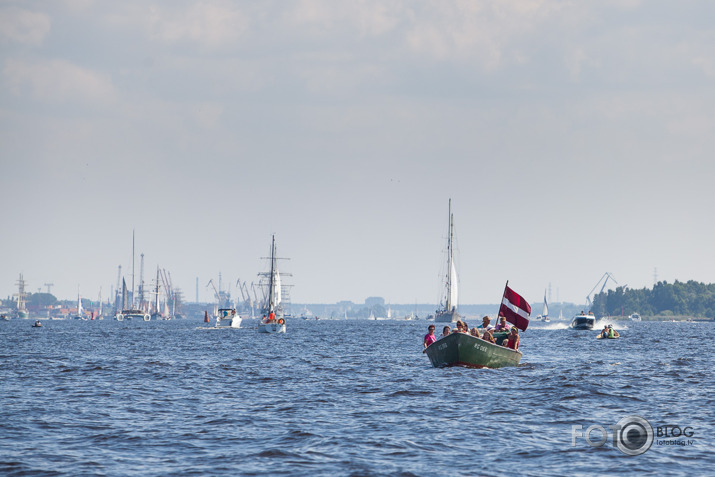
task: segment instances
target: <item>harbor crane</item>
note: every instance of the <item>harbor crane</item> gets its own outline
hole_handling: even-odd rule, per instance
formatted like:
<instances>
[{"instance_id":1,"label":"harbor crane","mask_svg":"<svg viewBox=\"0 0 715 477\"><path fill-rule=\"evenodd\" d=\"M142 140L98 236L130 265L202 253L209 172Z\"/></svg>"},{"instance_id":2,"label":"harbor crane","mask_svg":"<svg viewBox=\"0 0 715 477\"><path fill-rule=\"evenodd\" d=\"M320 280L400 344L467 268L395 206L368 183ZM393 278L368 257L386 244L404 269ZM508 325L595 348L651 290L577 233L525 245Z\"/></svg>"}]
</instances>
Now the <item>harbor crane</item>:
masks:
<instances>
[{"instance_id":1,"label":"harbor crane","mask_svg":"<svg viewBox=\"0 0 715 477\"><path fill-rule=\"evenodd\" d=\"M221 298L219 292L216 288L215 283L214 285L213 279L210 279L206 286L207 288L210 284L211 285L214 291L217 302L220 306Z\"/></svg>"},{"instance_id":2,"label":"harbor crane","mask_svg":"<svg viewBox=\"0 0 715 477\"><path fill-rule=\"evenodd\" d=\"M592 305L591 297L595 289L602 283L602 285L600 289L599 294L603 292L609 279L611 279L614 283L618 284L618 283L610 272L605 272L603 276L599 280L593 288L586 297L587 301L587 307L590 309Z\"/></svg>"}]
</instances>

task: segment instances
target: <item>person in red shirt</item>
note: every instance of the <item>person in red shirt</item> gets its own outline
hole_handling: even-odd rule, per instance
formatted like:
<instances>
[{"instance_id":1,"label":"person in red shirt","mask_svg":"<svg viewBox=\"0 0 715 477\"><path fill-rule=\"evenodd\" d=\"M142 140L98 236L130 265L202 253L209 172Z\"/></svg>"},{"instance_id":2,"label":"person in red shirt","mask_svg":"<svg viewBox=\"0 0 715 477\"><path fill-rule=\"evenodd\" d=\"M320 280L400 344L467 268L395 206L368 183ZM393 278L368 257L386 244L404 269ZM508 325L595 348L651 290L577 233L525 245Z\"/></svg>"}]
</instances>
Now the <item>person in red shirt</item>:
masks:
<instances>
[{"instance_id":1,"label":"person in red shirt","mask_svg":"<svg viewBox=\"0 0 715 477\"><path fill-rule=\"evenodd\" d=\"M429 325L428 328L428 334L425 335L423 341L424 347L423 354L426 350L426 348L437 340L436 336L434 335L435 327L434 325Z\"/></svg>"}]
</instances>

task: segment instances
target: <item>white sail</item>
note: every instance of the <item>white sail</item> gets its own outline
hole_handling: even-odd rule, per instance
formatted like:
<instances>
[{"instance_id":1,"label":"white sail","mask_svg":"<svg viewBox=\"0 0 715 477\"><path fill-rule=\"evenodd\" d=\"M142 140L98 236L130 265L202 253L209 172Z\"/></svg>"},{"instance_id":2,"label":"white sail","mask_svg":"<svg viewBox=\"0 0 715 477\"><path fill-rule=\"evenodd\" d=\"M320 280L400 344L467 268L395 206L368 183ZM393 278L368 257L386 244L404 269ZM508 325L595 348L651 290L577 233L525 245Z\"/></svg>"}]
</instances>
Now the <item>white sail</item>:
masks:
<instances>
[{"instance_id":1,"label":"white sail","mask_svg":"<svg viewBox=\"0 0 715 477\"><path fill-rule=\"evenodd\" d=\"M276 309L282 301L281 289L281 285L280 274L276 266L273 272L273 277L271 285L273 286L273 291L272 298L273 300L272 305L272 309Z\"/></svg>"},{"instance_id":2,"label":"white sail","mask_svg":"<svg viewBox=\"0 0 715 477\"><path fill-rule=\"evenodd\" d=\"M544 295L544 305L542 315L543 317L547 317L548 315L548 307L546 297L546 295Z\"/></svg>"},{"instance_id":3,"label":"white sail","mask_svg":"<svg viewBox=\"0 0 715 477\"><path fill-rule=\"evenodd\" d=\"M455 266L453 261L451 261L450 279L450 283L449 298L448 302L452 307L456 307L458 303L458 287L457 274Z\"/></svg>"},{"instance_id":4,"label":"white sail","mask_svg":"<svg viewBox=\"0 0 715 477\"><path fill-rule=\"evenodd\" d=\"M78 292L78 299L77 314L80 318L81 317L83 316L83 312L82 305L81 297Z\"/></svg>"}]
</instances>

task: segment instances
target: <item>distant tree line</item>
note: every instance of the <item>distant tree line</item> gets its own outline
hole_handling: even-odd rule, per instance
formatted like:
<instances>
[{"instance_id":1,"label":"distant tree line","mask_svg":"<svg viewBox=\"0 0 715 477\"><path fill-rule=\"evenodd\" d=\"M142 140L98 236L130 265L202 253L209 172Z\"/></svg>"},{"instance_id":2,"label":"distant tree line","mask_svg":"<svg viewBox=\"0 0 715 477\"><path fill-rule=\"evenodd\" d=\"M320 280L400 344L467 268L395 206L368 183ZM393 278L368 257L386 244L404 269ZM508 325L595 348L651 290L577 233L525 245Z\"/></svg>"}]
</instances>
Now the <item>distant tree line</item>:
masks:
<instances>
[{"instance_id":1,"label":"distant tree line","mask_svg":"<svg viewBox=\"0 0 715 477\"><path fill-rule=\"evenodd\" d=\"M597 315L629 315L633 313L638 313L645 316L652 315L681 315L697 317L715 318L715 284L707 284L694 281L682 282L676 280L672 285L664 281L659 282L651 289L633 289L621 287L596 295L593 301L592 311Z\"/></svg>"}]
</instances>

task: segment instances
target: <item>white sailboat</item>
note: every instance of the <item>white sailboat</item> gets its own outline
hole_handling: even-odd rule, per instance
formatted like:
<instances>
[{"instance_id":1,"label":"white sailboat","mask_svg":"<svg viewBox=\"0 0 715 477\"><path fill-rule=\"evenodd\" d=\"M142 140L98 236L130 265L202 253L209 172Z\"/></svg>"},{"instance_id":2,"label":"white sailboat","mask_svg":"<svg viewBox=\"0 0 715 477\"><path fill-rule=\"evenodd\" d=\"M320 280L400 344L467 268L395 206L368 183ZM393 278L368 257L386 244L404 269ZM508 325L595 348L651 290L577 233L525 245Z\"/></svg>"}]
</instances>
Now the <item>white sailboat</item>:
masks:
<instances>
[{"instance_id":1,"label":"white sailboat","mask_svg":"<svg viewBox=\"0 0 715 477\"><path fill-rule=\"evenodd\" d=\"M81 296L78 291L77 311L77 315L73 318L79 320L87 320L87 318L84 314L84 309L83 311Z\"/></svg>"},{"instance_id":2,"label":"white sailboat","mask_svg":"<svg viewBox=\"0 0 715 477\"><path fill-rule=\"evenodd\" d=\"M548 306L546 297L546 293L545 291L544 298L544 305L542 314L542 318L544 322L550 322L549 318L548 317Z\"/></svg>"},{"instance_id":3,"label":"white sailboat","mask_svg":"<svg viewBox=\"0 0 715 477\"><path fill-rule=\"evenodd\" d=\"M258 331L264 333L286 333L286 326L282 304L282 295L280 274L277 264L275 236L273 236L272 240L270 262L270 271L268 274L268 298L264 312L264 316L259 325Z\"/></svg>"},{"instance_id":4,"label":"white sailboat","mask_svg":"<svg viewBox=\"0 0 715 477\"><path fill-rule=\"evenodd\" d=\"M445 298L444 307L436 311L434 321L437 322L456 322L461 318L457 311L458 297L458 279L453 254L453 215L451 211L451 198L449 201L449 225L448 230L447 259L446 291Z\"/></svg>"}]
</instances>

